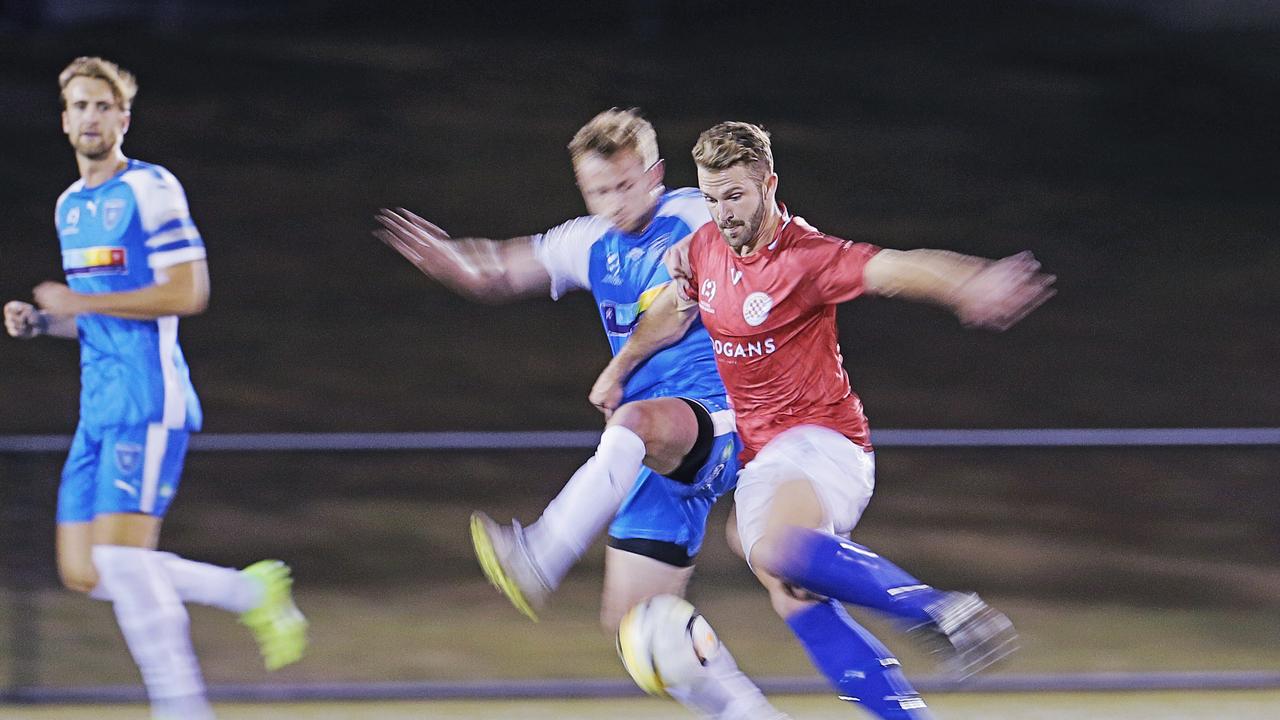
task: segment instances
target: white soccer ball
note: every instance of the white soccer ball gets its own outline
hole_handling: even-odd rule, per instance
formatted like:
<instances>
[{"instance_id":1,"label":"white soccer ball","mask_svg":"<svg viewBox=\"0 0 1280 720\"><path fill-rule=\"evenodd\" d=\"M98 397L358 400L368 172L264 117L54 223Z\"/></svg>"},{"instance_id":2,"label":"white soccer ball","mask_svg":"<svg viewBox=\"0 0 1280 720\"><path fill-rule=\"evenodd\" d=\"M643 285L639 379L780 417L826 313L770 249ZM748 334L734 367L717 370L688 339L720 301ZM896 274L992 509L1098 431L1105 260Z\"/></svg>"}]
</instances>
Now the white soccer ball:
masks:
<instances>
[{"instance_id":1,"label":"white soccer ball","mask_svg":"<svg viewBox=\"0 0 1280 720\"><path fill-rule=\"evenodd\" d=\"M659 595L638 604L626 613L620 622L617 639L618 653L627 671L642 690L654 696L669 696L669 687L686 687L696 679L706 665L720 650L721 644L713 629L688 601L672 595Z\"/></svg>"}]
</instances>

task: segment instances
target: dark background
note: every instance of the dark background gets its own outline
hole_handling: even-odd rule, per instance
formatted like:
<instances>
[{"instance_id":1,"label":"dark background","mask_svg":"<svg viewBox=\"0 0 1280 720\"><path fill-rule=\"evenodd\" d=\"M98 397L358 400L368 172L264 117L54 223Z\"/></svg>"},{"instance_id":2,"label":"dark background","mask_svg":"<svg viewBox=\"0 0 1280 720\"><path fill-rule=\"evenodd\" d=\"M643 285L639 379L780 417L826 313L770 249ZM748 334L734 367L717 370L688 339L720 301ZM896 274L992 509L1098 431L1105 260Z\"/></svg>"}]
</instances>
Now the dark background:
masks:
<instances>
[{"instance_id":1,"label":"dark background","mask_svg":"<svg viewBox=\"0 0 1280 720\"><path fill-rule=\"evenodd\" d=\"M699 131L727 118L759 122L772 132L782 200L825 232L896 248L939 247L994 257L1030 248L1058 278L1058 297L1005 334L967 331L941 309L888 300L860 300L840 309L841 340L847 369L875 428L1220 427L1280 425L1280 245L1280 18L1263 3L1115 2L635 2L420 4L408 9L357 2L0 3L0 299L29 299L34 284L61 276L51 207L77 171L58 119L57 73L76 55L101 54L136 72L141 83L125 153L169 168L182 180L208 249L214 291L208 312L182 322L182 339L211 432L591 429L602 423L584 397L609 353L588 295L494 307L469 303L436 286L369 235L378 207L403 204L458 235L505 237L543 230L583 211L564 146L580 124L607 106L639 106L657 129L671 187L695 182L689 151ZM1270 447L1270 449L880 450L879 489L859 536L932 581L1032 600L1115 601L1141 607L1280 607L1278 452ZM584 456L574 453L193 456L165 534L168 546L204 558L242 565L264 546L288 558L307 580L336 587L396 587L440 577L467 583L478 579L465 539L466 509L479 506L530 520ZM0 341L0 433L70 433L76 419L75 343ZM48 542L58 459L4 459L6 508L22 507L30 532L11 541L51 575ZM706 566L712 578L749 588L751 580L732 558Z\"/></svg>"},{"instance_id":2,"label":"dark background","mask_svg":"<svg viewBox=\"0 0 1280 720\"><path fill-rule=\"evenodd\" d=\"M1059 279L1060 296L1022 325L1001 337L967 331L937 309L876 299L841 310L843 348L852 379L878 427L1199 426L1271 425L1280 407L1276 292L1280 97L1280 34L1265 28L1174 29L1139 17L1043 2L829 3L785 9L749 2L727 8L705 3L554 4L535 13L516 3L485 4L478 10L369 11L369 5L333 2L261 19L130 20L7 30L0 55L4 149L0 295L25 299L37 281L60 276L50 216L53 199L76 177L72 154L59 131L56 74L76 54L101 53L138 72L141 88L125 152L169 167L183 181L210 252L214 293L208 313L183 323L183 338L212 431L578 428L599 424L583 397L608 354L586 297L494 308L469 304L436 287L368 235L377 207L403 203L454 233L499 237L538 231L582 211L563 145L582 122L607 106L639 106L657 127L671 187L693 183L689 149L699 130L728 117L760 122L773 132L783 200L826 232L900 248L940 247L993 256L1030 248ZM19 381L0 385L1 432L65 432L74 416L74 346L44 342L4 347L0 370Z\"/></svg>"}]
</instances>

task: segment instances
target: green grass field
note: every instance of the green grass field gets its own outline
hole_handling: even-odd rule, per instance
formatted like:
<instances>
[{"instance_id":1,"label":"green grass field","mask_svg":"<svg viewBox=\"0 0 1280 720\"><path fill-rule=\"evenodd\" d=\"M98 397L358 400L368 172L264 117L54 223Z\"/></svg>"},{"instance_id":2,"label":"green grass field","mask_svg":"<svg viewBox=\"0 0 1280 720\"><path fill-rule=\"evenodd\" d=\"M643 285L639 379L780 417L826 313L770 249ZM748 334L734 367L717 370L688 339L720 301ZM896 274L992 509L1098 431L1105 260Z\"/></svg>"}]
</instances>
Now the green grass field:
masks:
<instances>
[{"instance_id":1,"label":"green grass field","mask_svg":"<svg viewBox=\"0 0 1280 720\"><path fill-rule=\"evenodd\" d=\"M1215 692L1000 694L938 694L930 701L940 720L1193 720L1273 720L1280 711L1280 691L1259 692L1223 691ZM227 703L218 707L221 720L384 720L525 718L531 720L573 720L595 718L614 720L655 720L687 716L669 701L646 698L631 699L535 701L459 701L356 703L254 704ZM66 720L91 717L95 720L126 720L146 718L146 709L139 705L0 708L0 720ZM827 696L787 696L775 698L776 705L800 720L846 719L860 716L848 705Z\"/></svg>"},{"instance_id":2,"label":"green grass field","mask_svg":"<svg viewBox=\"0 0 1280 720\"><path fill-rule=\"evenodd\" d=\"M599 580L587 575L567 582L540 623L527 622L480 578L447 586L411 586L358 593L299 587L298 602L312 620L312 646L302 663L270 675L264 673L249 635L230 615L198 606L191 607L193 637L209 683L437 681L518 678L624 678L611 641L597 629ZM1022 649L1000 673L1040 673L1264 670L1280 667L1280 643L1276 642L1274 615L1266 610L1151 609L1099 603L1027 601L992 597L1014 620L1021 632ZM41 685L137 684L138 679L108 605L50 589L40 594L39 665L32 680ZM693 597L748 673L757 676L809 676L815 671L783 623L773 615L763 592L750 587L698 586ZM882 620L860 612L859 616L899 655L909 675L922 676L935 672L931 661ZM0 678L10 673L9 636L0 639Z\"/></svg>"}]
</instances>

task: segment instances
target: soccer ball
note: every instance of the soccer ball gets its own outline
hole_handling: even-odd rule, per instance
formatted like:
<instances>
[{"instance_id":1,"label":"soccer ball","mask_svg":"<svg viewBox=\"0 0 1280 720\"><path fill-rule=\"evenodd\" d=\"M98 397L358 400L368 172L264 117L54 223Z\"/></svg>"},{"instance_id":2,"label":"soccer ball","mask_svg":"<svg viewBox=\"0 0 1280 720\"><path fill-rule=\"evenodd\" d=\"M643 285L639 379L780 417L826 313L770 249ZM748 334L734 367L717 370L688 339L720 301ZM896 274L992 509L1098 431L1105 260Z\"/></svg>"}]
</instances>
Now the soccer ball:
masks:
<instances>
[{"instance_id":1,"label":"soccer ball","mask_svg":"<svg viewBox=\"0 0 1280 720\"><path fill-rule=\"evenodd\" d=\"M669 688L687 686L695 680L709 661L720 651L721 644L713 629L688 601L672 595L659 595L639 603L628 611L620 622L617 639L618 653L626 669L638 686L648 694L664 697L669 695Z\"/></svg>"}]
</instances>

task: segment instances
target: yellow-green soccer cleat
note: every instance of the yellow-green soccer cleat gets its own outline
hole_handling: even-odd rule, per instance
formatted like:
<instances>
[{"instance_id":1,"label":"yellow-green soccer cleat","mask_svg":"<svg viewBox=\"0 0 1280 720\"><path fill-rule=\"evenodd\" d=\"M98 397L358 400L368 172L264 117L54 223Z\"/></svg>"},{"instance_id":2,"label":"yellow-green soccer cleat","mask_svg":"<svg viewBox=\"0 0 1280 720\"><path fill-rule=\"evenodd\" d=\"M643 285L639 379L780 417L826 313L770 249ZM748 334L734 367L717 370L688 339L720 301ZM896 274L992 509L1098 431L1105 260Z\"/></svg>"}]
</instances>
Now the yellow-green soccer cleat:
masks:
<instances>
[{"instance_id":1,"label":"yellow-green soccer cleat","mask_svg":"<svg viewBox=\"0 0 1280 720\"><path fill-rule=\"evenodd\" d=\"M263 598L258 606L240 615L240 622L250 629L258 642L267 670L276 670L298 661L303 656L308 642L306 633L308 622L294 603L291 590L292 580L290 568L279 560L261 560L241 570L243 574L260 583L263 588Z\"/></svg>"},{"instance_id":2,"label":"yellow-green soccer cleat","mask_svg":"<svg viewBox=\"0 0 1280 720\"><path fill-rule=\"evenodd\" d=\"M500 525L485 514L477 511L472 513L470 521L471 536L477 559L487 579L522 613L534 621L538 621L537 612L546 602L551 592L551 588L531 558L525 546L523 531L519 524L513 521L511 526Z\"/></svg>"}]
</instances>

